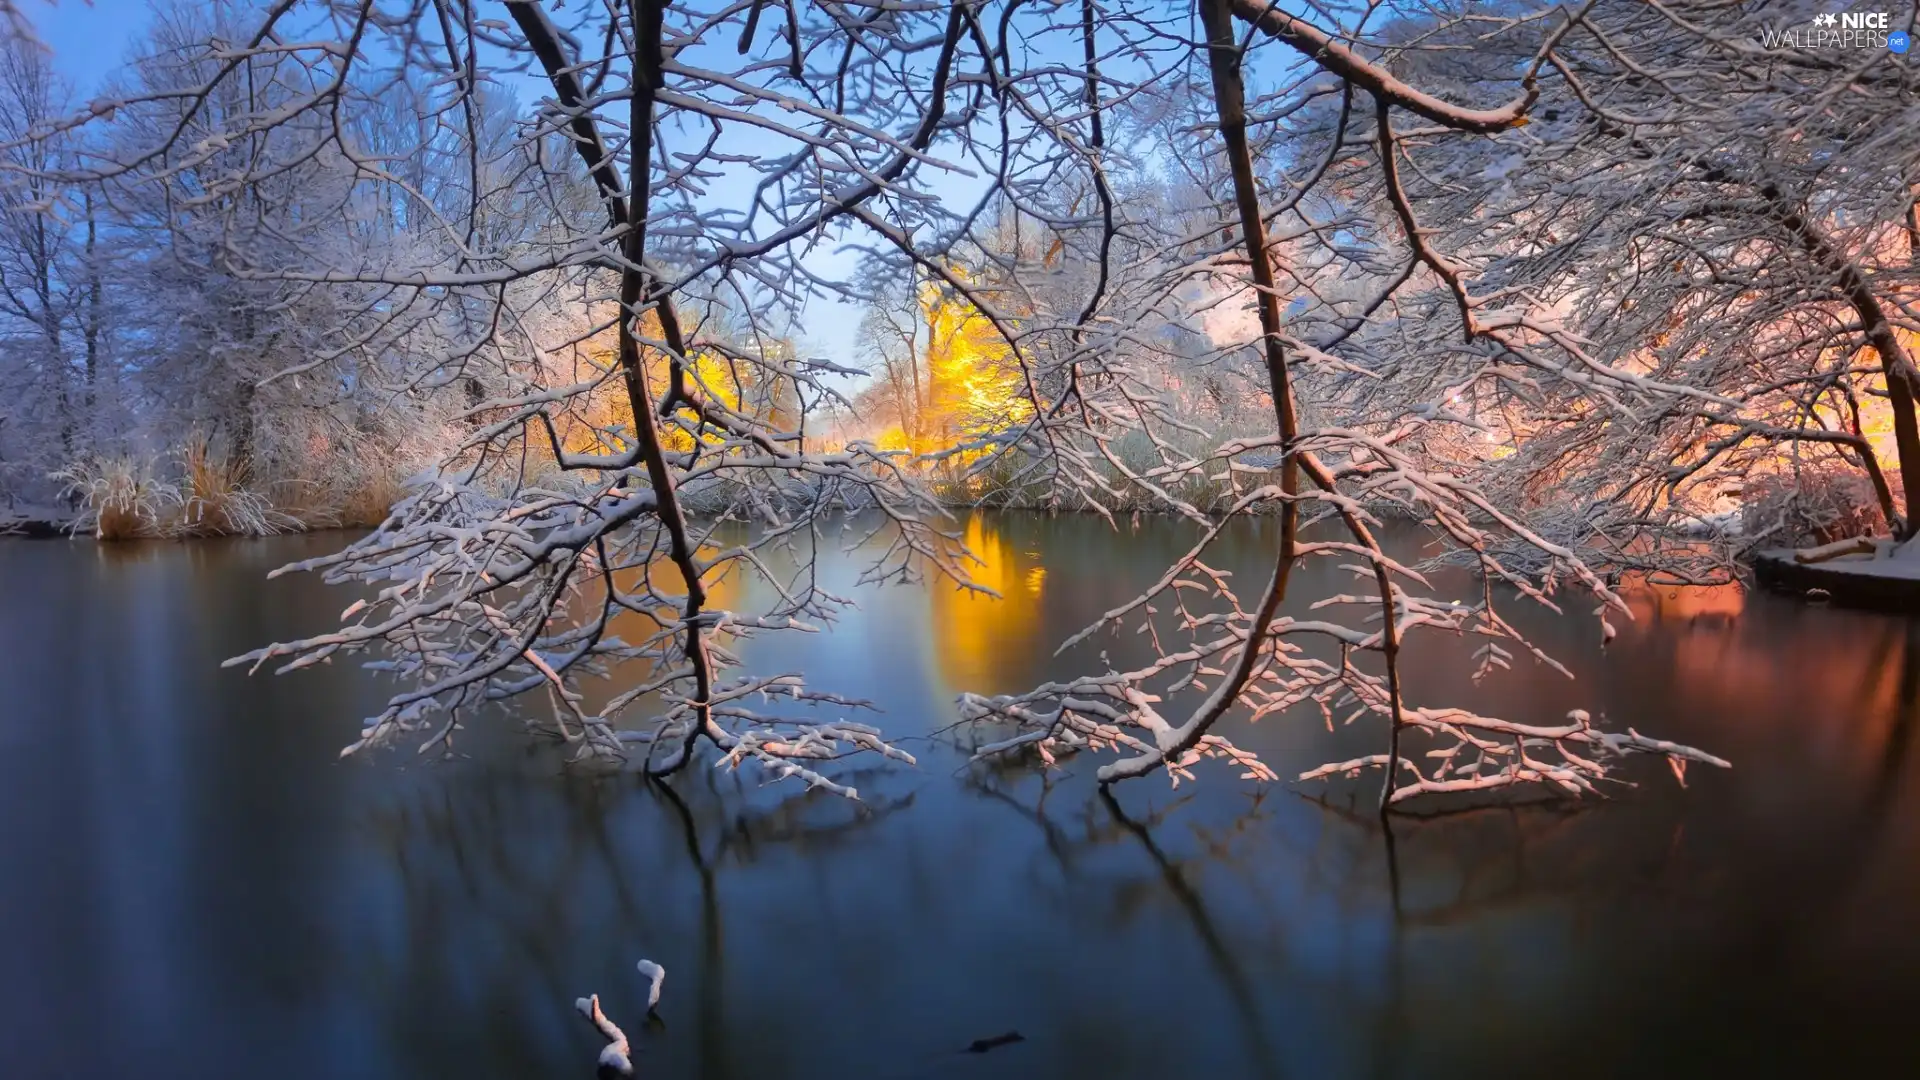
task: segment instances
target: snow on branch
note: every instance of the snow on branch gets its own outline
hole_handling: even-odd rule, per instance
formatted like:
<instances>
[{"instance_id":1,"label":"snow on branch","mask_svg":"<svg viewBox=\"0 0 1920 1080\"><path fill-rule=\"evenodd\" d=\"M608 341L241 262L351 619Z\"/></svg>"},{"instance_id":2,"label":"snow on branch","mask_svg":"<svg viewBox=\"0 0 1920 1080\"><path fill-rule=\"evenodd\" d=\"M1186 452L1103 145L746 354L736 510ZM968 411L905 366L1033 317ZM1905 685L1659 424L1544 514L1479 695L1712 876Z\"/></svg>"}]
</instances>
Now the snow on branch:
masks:
<instances>
[{"instance_id":1,"label":"snow on branch","mask_svg":"<svg viewBox=\"0 0 1920 1080\"><path fill-rule=\"evenodd\" d=\"M1363 90L1383 102L1405 108L1449 128L1467 132L1488 133L1505 130L1525 123L1529 109L1538 98L1536 83L1539 67L1551 53L1559 38L1574 24L1571 16L1544 41L1535 60L1528 65L1521 78L1522 94L1502 107L1491 109L1471 109L1455 105L1423 92L1395 77L1388 68L1364 58L1352 47L1331 34L1265 0L1232 0L1233 15L1289 46L1352 87Z\"/></svg>"},{"instance_id":2,"label":"snow on branch","mask_svg":"<svg viewBox=\"0 0 1920 1080\"><path fill-rule=\"evenodd\" d=\"M624 1031L604 1015L597 994L576 1000L575 1007L600 1033L608 1042L598 1056L596 1072L600 1077L631 1076L634 1072L630 1042Z\"/></svg>"},{"instance_id":3,"label":"snow on branch","mask_svg":"<svg viewBox=\"0 0 1920 1080\"><path fill-rule=\"evenodd\" d=\"M1476 679L1524 654L1566 671L1521 634L1508 605L1621 614L1620 571L1724 572L1724 549L1675 539L1739 475L1812 456L1868 475L1883 517L1906 530L1893 492L1920 490L1912 363L1900 336L1916 329L1904 61L1752 63L1753 13L1713 4L1544 6L1500 11L1387 3L1345 28L1259 0L1201 0L1202 42L1182 8L981 2L840 7L509 4L497 21L406 0L275 0L163 26L110 98L78 109L21 93L0 132L6 204L69 237L46 257L0 236L0 261L47 287L2 312L48 416L34 441L85 443L78 372L136 369L157 409L225 400L224 431L259 467L396 428L413 432L380 528L296 567L355 592L336 629L254 649L232 663L282 671L353 659L394 680L348 753L397 742L444 754L501 702L575 757L672 773L700 759L857 798L840 763L856 754L913 762L863 719L867 704L742 661L757 636L830 631L855 598L822 573L822 544L860 552L859 588L933 579L976 592L961 515L989 505L1098 514L1122 545L1139 514L1164 513L1197 531L1137 597L1118 596L1060 652L1114 629L1138 630L1151 655L958 707L984 734L978 755L1103 753L1106 783L1165 770L1182 783L1214 761L1258 782L1276 776L1222 727L1284 716L1380 724L1385 803L1494 777L1586 791L1623 752L1703 762L1701 752L1583 726L1524 730L1408 699L1400 657L1436 634L1473 637ZM1214 554L1223 536L1252 514L1275 517L1278 537L1254 582L1236 581ZM1473 580L1454 587L1393 545L1382 522L1417 522ZM1401 736L1437 739L1484 765L1407 771ZM109 238L167 287L99 284ZM1898 486L1871 431L1884 398L1900 453ZM527 109L489 89L509 70L542 80ZM1340 577L1329 595L1298 595L1308 565ZM1256 71L1271 38L1299 58ZM127 328L94 311L115 287Z\"/></svg>"},{"instance_id":4,"label":"snow on branch","mask_svg":"<svg viewBox=\"0 0 1920 1080\"><path fill-rule=\"evenodd\" d=\"M600 1005L599 995L595 994L575 1000L575 1008L607 1040L596 1061L596 1072L601 1077L624 1077L634 1075L633 1049L629 1038L621 1028L606 1016ZM647 1011L651 1017L658 1006L666 973L662 965L642 958L637 964L638 972L649 980Z\"/></svg>"},{"instance_id":5,"label":"snow on branch","mask_svg":"<svg viewBox=\"0 0 1920 1080\"><path fill-rule=\"evenodd\" d=\"M1584 709L1569 712L1566 725L1551 727L1530 726L1479 716L1457 709L1412 709L1405 714L1405 723L1437 738L1444 744L1426 754L1432 765L1424 772L1417 760L1380 754L1321 766L1300 775L1302 781L1357 775L1366 768L1388 772L1389 805L1424 794L1479 792L1522 784L1547 784L1574 796L1599 793L1600 782L1621 782L1608 771L1607 760L1635 752L1665 756L1679 782L1684 785L1686 765L1695 762L1728 769L1730 762L1691 747L1641 736L1630 728L1625 734L1597 729Z\"/></svg>"}]
</instances>

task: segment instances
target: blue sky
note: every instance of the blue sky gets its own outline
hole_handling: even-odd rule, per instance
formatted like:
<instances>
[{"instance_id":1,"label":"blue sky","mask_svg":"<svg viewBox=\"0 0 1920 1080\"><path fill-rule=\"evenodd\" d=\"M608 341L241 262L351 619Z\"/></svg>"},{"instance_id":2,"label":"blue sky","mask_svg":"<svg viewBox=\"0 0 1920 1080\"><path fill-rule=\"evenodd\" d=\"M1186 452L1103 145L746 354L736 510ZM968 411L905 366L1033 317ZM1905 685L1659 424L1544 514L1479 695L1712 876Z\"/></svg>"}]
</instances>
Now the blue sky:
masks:
<instances>
[{"instance_id":1,"label":"blue sky","mask_svg":"<svg viewBox=\"0 0 1920 1080\"><path fill-rule=\"evenodd\" d=\"M118 67L151 18L147 0L62 0L57 5L41 0L24 0L18 5L32 22L41 41L52 50L57 66L73 86L80 100L90 98L106 75Z\"/></svg>"}]
</instances>

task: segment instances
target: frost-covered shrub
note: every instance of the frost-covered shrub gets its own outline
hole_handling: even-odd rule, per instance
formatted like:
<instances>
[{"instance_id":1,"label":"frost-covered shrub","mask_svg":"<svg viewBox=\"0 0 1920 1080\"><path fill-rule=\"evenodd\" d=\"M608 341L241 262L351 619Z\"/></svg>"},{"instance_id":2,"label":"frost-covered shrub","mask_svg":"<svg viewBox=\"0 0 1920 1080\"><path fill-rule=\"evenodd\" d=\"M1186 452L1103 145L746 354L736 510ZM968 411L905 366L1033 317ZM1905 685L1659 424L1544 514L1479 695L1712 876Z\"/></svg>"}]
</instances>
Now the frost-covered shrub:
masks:
<instances>
[{"instance_id":1,"label":"frost-covered shrub","mask_svg":"<svg viewBox=\"0 0 1920 1080\"><path fill-rule=\"evenodd\" d=\"M102 540L124 540L156 537L163 534L163 523L175 519L181 507L180 487L157 475L153 460L125 456L113 458L84 458L51 475L66 485L61 497L78 499L81 513L74 523L75 531L87 531Z\"/></svg>"},{"instance_id":2,"label":"frost-covered shrub","mask_svg":"<svg viewBox=\"0 0 1920 1080\"><path fill-rule=\"evenodd\" d=\"M1884 534L1889 528L1871 482L1856 469L1836 463L1804 466L1793 472L1757 476L1748 482L1741 518L1742 533L1770 545L1811 546L1861 536Z\"/></svg>"}]
</instances>

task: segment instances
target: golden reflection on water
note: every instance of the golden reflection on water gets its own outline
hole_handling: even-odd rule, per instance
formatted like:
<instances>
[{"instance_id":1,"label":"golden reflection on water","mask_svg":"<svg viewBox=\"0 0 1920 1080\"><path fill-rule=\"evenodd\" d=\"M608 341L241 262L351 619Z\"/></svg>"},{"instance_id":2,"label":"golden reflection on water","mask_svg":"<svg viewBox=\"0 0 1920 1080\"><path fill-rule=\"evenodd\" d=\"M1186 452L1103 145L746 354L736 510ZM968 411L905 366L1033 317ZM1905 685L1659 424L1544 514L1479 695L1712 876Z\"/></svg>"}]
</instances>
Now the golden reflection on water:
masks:
<instances>
[{"instance_id":1,"label":"golden reflection on water","mask_svg":"<svg viewBox=\"0 0 1920 1080\"><path fill-rule=\"evenodd\" d=\"M660 554L647 566L618 566L608 574L615 588L630 597L643 593L649 580L661 594L675 598L675 602L642 608L616 607L607 619L607 634L631 647L639 645L682 618L678 599L684 595L684 579L670 558ZM587 708L599 709L625 689L648 680L658 665L648 659L625 659L610 664L609 680L587 679L577 688L585 695ZM744 605L743 568L730 562L702 574L707 611L730 611ZM568 618L577 622L596 618L605 599L605 581L597 577L568 603ZM712 559L723 549L714 545L701 545L695 553L700 560ZM712 639L725 648L735 636L723 629L715 633Z\"/></svg>"},{"instance_id":2,"label":"golden reflection on water","mask_svg":"<svg viewBox=\"0 0 1920 1080\"><path fill-rule=\"evenodd\" d=\"M633 566L616 569L611 574L615 586L622 592L631 594L643 590L649 578L660 593L676 597L684 594L684 579L669 557L662 555L655 558L643 573L642 568ZM712 568L701 576L706 595L705 609L710 611L733 610L742 600L741 582L745 572L740 566L730 563ZM661 605L652 611L653 619L630 609L617 611L609 621L610 630L631 644L654 632L659 623L677 620L681 614L676 605ZM722 549L713 545L701 545L695 557L703 561L714 558ZM589 611L602 597L598 587L589 590L582 602Z\"/></svg>"},{"instance_id":3,"label":"golden reflection on water","mask_svg":"<svg viewBox=\"0 0 1920 1080\"><path fill-rule=\"evenodd\" d=\"M1017 549L985 515L975 513L968 521L963 542L977 561L968 566L973 582L998 594L995 598L937 583L930 589L930 634L939 672L950 686L1001 692L1018 688L998 686L1007 672L1006 657L1028 655L1046 645L1039 640L1041 600L1047 573L1035 555Z\"/></svg>"},{"instance_id":4,"label":"golden reflection on water","mask_svg":"<svg viewBox=\"0 0 1920 1080\"><path fill-rule=\"evenodd\" d=\"M1904 701L1900 674L1909 660L1904 623L1802 607L1748 594L1739 584L1687 586L1636 580L1619 587L1633 619L1613 618L1622 636L1604 651L1596 648L1591 621L1575 613L1541 620L1529 631L1549 654L1569 662L1578 672L1571 704L1608 714L1610 723L1652 731L1683 728L1696 744L1733 757L1750 756L1752 739L1788 740L1833 767L1854 768L1874 762ZM1008 693L1085 670L1092 657L1051 659L1059 640L1127 597L1143 574L1106 533L1084 521L1061 522L975 513L966 518L959 536L976 560L968 568L975 583L999 595L975 594L933 577L920 589L860 598L896 614L883 633L910 634L941 692ZM1460 703L1496 715L1527 715L1541 694L1560 695L1563 689L1557 675L1538 687L1525 668L1472 689ZM874 653L869 637L813 638L802 662L790 656L778 661L826 687L846 681L840 665L863 666ZM709 608L756 611L769 600L764 584L743 567L723 567L708 575ZM677 610L621 613L612 620L612 631L629 644L644 640L679 617ZM1422 679L1446 679L1454 662L1439 642L1423 640L1408 669ZM589 679L588 696L599 701L648 677L651 664L620 664L606 683ZM1222 562L1239 570L1238 555L1264 556L1266 538L1249 534ZM661 558L652 566L661 587L671 593L680 582L672 566ZM1146 640L1127 633L1097 644L1103 649L1138 650ZM614 572L623 589L638 586L637 567ZM709 559L728 544L719 541L700 550ZM1302 604L1318 583L1303 578ZM739 644L723 631L716 643L728 648ZM597 589L588 589L587 608L598 602Z\"/></svg>"}]
</instances>

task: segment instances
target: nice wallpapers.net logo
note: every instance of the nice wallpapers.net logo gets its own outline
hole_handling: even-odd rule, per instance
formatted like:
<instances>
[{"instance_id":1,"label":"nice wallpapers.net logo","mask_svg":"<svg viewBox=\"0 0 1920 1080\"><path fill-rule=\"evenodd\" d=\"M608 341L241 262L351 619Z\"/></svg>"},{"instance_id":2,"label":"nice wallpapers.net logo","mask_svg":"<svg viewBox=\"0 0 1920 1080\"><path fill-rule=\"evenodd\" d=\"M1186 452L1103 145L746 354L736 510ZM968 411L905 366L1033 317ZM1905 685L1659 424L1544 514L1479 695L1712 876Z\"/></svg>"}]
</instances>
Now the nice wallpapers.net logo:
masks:
<instances>
[{"instance_id":1,"label":"nice wallpapers.net logo","mask_svg":"<svg viewBox=\"0 0 1920 1080\"><path fill-rule=\"evenodd\" d=\"M1910 36L1905 30L1893 30L1888 12L1842 12L1817 14L1808 25L1762 30L1762 44L1767 48L1821 49L1842 48L1876 48L1904 55L1910 47Z\"/></svg>"}]
</instances>

